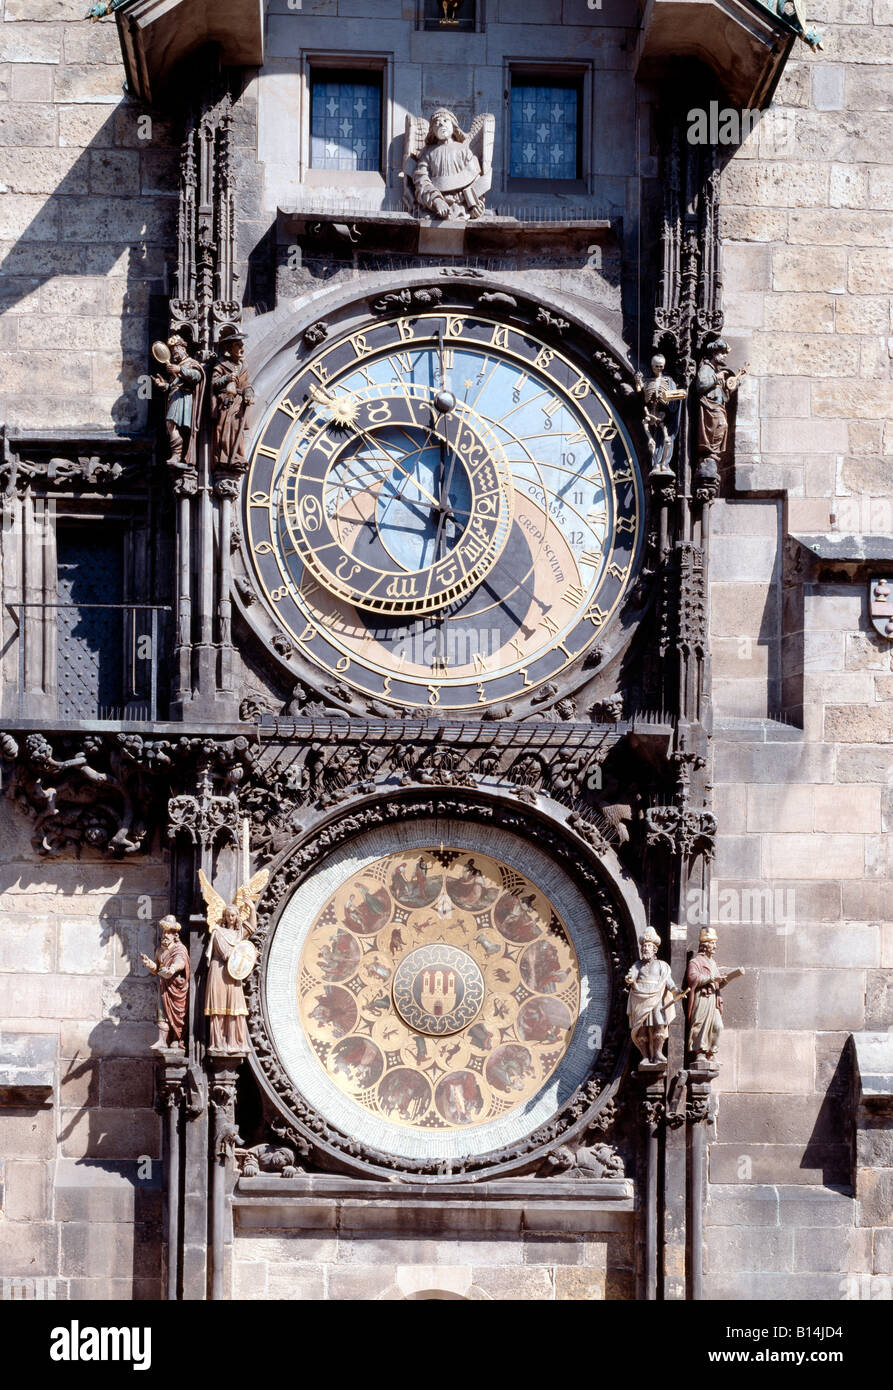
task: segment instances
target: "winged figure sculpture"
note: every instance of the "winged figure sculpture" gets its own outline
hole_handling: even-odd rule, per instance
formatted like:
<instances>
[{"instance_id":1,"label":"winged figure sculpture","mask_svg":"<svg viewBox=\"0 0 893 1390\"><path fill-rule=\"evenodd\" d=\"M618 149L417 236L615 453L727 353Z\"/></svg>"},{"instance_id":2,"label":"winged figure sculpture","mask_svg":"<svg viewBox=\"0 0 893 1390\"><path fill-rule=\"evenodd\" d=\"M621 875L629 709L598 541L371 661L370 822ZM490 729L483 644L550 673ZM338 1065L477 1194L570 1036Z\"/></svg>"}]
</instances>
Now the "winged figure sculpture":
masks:
<instances>
[{"instance_id":1,"label":"winged figure sculpture","mask_svg":"<svg viewBox=\"0 0 893 1390\"><path fill-rule=\"evenodd\" d=\"M462 131L454 114L448 108L438 108L429 119L410 115L406 117L403 164L404 200L411 211L421 215L428 214L441 220L478 218L485 212L484 198L492 183L492 161L495 132L495 117L487 112L475 117L467 134Z\"/></svg>"}]
</instances>

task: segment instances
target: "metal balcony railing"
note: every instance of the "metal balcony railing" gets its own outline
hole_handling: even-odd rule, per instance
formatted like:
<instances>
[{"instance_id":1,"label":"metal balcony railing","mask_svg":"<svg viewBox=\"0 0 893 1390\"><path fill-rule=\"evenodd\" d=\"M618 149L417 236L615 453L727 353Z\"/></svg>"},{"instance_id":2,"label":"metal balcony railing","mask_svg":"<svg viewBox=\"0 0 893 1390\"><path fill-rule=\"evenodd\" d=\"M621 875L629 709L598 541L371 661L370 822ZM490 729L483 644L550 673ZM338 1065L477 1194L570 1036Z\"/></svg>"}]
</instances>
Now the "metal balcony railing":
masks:
<instances>
[{"instance_id":1,"label":"metal balcony railing","mask_svg":"<svg viewBox=\"0 0 893 1390\"><path fill-rule=\"evenodd\" d=\"M170 605L130 603L90 604L30 601L5 604L16 622L18 717L25 719L33 712L34 696L56 697L55 715L61 719L155 722L158 718L162 668L165 664ZM47 631L46 614L58 615L52 632ZM42 672L39 681L32 678L33 669Z\"/></svg>"}]
</instances>

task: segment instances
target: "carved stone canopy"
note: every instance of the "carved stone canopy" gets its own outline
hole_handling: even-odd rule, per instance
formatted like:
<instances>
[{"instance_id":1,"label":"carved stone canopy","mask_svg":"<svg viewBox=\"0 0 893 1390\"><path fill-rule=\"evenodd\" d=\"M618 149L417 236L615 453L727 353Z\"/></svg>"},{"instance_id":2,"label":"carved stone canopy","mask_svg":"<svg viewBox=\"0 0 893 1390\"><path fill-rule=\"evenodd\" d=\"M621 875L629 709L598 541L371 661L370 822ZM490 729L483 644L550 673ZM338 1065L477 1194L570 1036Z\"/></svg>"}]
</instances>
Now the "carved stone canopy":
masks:
<instances>
[{"instance_id":1,"label":"carved stone canopy","mask_svg":"<svg viewBox=\"0 0 893 1390\"><path fill-rule=\"evenodd\" d=\"M636 68L640 77L654 78L686 56L700 61L716 74L731 103L740 108L761 109L768 104L797 34L791 25L762 5L733 0L651 0L645 7L638 47Z\"/></svg>"},{"instance_id":2,"label":"carved stone canopy","mask_svg":"<svg viewBox=\"0 0 893 1390\"><path fill-rule=\"evenodd\" d=\"M176 89L171 80L181 60L206 44L219 43L221 65L236 67L260 67L264 60L263 36L264 0L126 0L115 11L127 79L128 92L149 105L155 105Z\"/></svg>"}]
</instances>

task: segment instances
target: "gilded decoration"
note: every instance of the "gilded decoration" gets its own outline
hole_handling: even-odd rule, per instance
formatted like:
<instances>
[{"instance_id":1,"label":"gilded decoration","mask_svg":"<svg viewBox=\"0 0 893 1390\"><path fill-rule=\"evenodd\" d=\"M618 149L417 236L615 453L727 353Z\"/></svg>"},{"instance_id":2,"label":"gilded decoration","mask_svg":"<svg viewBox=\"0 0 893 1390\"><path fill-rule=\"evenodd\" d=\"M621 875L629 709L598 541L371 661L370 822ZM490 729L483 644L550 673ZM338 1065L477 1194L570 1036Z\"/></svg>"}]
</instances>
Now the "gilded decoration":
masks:
<instances>
[{"instance_id":1,"label":"gilded decoration","mask_svg":"<svg viewBox=\"0 0 893 1390\"><path fill-rule=\"evenodd\" d=\"M386 855L349 876L326 901L308 933L301 957L298 988L301 1022L319 1065L336 1085L366 1110L393 1123L420 1129L462 1129L491 1121L520 1108L549 1083L567 1050L580 1009L580 970L568 932L548 896L528 877L496 858L442 845Z\"/></svg>"}]
</instances>

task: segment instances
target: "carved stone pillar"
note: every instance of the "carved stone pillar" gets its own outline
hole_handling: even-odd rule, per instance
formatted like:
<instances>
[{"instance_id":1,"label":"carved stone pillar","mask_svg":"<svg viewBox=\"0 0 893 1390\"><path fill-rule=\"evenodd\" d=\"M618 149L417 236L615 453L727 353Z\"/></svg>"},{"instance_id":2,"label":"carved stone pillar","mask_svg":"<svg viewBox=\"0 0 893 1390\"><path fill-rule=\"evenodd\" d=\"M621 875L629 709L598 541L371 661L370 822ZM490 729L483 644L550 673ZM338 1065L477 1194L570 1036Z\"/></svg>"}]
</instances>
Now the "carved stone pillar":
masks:
<instances>
[{"instance_id":1,"label":"carved stone pillar","mask_svg":"<svg viewBox=\"0 0 893 1390\"><path fill-rule=\"evenodd\" d=\"M165 1211L165 1282L166 1296L169 1301L176 1301L179 1296L180 1239L182 1202L181 1185L181 1126L187 1069L187 1059L185 1053L178 1050L164 1050L156 1053L156 1107L166 1120L164 1135Z\"/></svg>"},{"instance_id":2,"label":"carved stone pillar","mask_svg":"<svg viewBox=\"0 0 893 1390\"><path fill-rule=\"evenodd\" d=\"M636 1074L641 1088L640 1110L644 1134L644 1196L642 1229L644 1284L641 1295L645 1300L656 1301L659 1295L660 1258L659 1177L661 1138L665 1131L666 1101L666 1069L659 1072L652 1071Z\"/></svg>"},{"instance_id":3,"label":"carved stone pillar","mask_svg":"<svg viewBox=\"0 0 893 1390\"><path fill-rule=\"evenodd\" d=\"M241 314L235 265L234 177L232 151L232 98L210 52L202 69L200 59L196 71L197 98L185 124L181 150L175 287L170 303L170 329L190 342L192 355L205 367L205 383L196 400L194 470L175 472L174 486L178 496L178 624L175 713L187 717L236 723L238 715L234 686L229 604L230 573L229 542L232 490L224 498L214 474L211 363L220 331L235 326Z\"/></svg>"},{"instance_id":4,"label":"carved stone pillar","mask_svg":"<svg viewBox=\"0 0 893 1390\"><path fill-rule=\"evenodd\" d=\"M686 1076L688 1096L686 1110L689 1150L689 1278L688 1296L697 1302L703 1298L703 1213L706 1177L706 1131L715 1110L715 1102L711 1090L711 1082L718 1074L717 1068L691 1068Z\"/></svg>"},{"instance_id":5,"label":"carved stone pillar","mask_svg":"<svg viewBox=\"0 0 893 1390\"><path fill-rule=\"evenodd\" d=\"M234 1156L236 1147L240 1142L235 1122L235 1094L239 1067L244 1059L244 1054L220 1053L209 1053L210 1097L214 1115L212 1144L211 1223L211 1300L220 1302L227 1296L225 1263L227 1240L227 1199L231 1191L235 1171Z\"/></svg>"}]
</instances>

